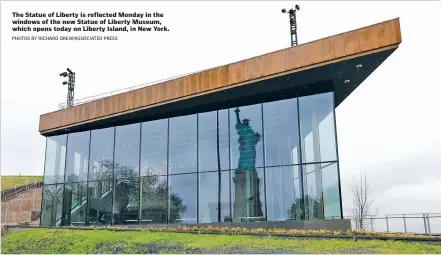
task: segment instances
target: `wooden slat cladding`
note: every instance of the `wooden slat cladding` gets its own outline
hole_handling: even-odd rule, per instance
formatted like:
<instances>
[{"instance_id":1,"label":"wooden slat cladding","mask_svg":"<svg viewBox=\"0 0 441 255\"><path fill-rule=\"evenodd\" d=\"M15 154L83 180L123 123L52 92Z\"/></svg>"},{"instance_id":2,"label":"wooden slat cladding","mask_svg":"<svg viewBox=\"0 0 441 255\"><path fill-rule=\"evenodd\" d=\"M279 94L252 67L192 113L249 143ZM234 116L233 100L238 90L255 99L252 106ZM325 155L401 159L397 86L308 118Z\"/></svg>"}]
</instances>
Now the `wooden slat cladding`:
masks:
<instances>
[{"instance_id":1,"label":"wooden slat cladding","mask_svg":"<svg viewBox=\"0 0 441 255\"><path fill-rule=\"evenodd\" d=\"M38 130L42 133L79 124L151 107L156 105L191 97L220 90L227 89L231 86L240 86L252 82L256 79L264 79L283 72L294 72L311 68L318 64L336 61L341 58L401 43L401 36L399 18L381 23L300 45L219 67L210 69L205 71L147 87L80 105L75 107L45 114L40 116L40 125Z\"/></svg>"}]
</instances>

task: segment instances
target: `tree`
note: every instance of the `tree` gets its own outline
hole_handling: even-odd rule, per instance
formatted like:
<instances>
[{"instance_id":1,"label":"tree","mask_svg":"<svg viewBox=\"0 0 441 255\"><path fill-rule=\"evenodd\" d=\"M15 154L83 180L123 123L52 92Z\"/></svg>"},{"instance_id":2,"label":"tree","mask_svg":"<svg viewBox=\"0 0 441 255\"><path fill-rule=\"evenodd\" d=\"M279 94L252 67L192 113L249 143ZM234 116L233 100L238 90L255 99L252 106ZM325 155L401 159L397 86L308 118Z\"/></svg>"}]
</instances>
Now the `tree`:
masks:
<instances>
[{"instance_id":1,"label":"tree","mask_svg":"<svg viewBox=\"0 0 441 255\"><path fill-rule=\"evenodd\" d=\"M360 173L360 179L358 183L355 179L351 187L352 192L353 202L352 206L351 206L348 211L353 217L354 222L355 220L356 229L363 230L367 229L367 225L366 221L371 212L371 207L376 198L372 195L372 191L367 178L366 174Z\"/></svg>"}]
</instances>

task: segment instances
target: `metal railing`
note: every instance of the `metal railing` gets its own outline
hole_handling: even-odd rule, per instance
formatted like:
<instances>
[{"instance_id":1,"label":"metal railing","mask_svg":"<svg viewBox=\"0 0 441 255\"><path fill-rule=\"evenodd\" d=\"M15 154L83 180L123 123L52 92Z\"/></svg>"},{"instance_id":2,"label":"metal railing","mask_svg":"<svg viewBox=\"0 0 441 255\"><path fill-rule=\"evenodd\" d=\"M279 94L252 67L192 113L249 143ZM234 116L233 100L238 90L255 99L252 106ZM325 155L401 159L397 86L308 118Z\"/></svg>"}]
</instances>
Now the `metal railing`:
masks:
<instances>
[{"instance_id":1,"label":"metal railing","mask_svg":"<svg viewBox=\"0 0 441 255\"><path fill-rule=\"evenodd\" d=\"M363 227L360 227L356 220L356 217L350 215L344 218L349 219L352 221L352 229L362 229L369 231L377 232L394 233L412 233L432 235L441 235L441 213L414 213L412 214L389 214L382 216L375 215L371 215L367 216L364 220Z\"/></svg>"},{"instance_id":2,"label":"metal railing","mask_svg":"<svg viewBox=\"0 0 441 255\"><path fill-rule=\"evenodd\" d=\"M73 101L73 106L84 104L93 101L109 97L127 92L145 87L158 84L164 82L179 78L190 75L208 70L212 69L214 68L207 68L209 69L205 69L198 71L185 74L179 75L172 77L158 80L151 82L149 82L134 86L108 92L96 95L78 99L74 100ZM60 103L58 106L58 110L61 110L67 108L67 104L65 101L64 103Z\"/></svg>"},{"instance_id":3,"label":"metal railing","mask_svg":"<svg viewBox=\"0 0 441 255\"><path fill-rule=\"evenodd\" d=\"M43 182L37 179L34 179L33 182L25 182L17 184L13 187L5 190L1 192L1 201L3 202L8 201L13 198L18 196L32 189L42 187L43 183Z\"/></svg>"}]
</instances>

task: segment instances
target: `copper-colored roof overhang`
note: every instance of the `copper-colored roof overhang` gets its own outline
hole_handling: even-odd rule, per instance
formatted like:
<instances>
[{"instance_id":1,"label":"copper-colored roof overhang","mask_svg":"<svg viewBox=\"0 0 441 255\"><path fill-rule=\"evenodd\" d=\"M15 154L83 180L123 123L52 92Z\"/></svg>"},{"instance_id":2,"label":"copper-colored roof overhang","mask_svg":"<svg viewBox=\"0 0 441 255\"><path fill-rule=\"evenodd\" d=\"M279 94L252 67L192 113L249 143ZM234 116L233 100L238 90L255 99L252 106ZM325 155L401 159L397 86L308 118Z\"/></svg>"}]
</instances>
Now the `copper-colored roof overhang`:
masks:
<instances>
[{"instance_id":1,"label":"copper-colored roof overhang","mask_svg":"<svg viewBox=\"0 0 441 255\"><path fill-rule=\"evenodd\" d=\"M388 21L278 51L200 72L187 76L90 102L65 109L41 115L40 119L39 132L46 136L125 124L229 107L281 98L292 97L293 92L298 96L334 90L336 105L338 105L382 63L401 44L401 35L399 18Z\"/></svg>"}]
</instances>

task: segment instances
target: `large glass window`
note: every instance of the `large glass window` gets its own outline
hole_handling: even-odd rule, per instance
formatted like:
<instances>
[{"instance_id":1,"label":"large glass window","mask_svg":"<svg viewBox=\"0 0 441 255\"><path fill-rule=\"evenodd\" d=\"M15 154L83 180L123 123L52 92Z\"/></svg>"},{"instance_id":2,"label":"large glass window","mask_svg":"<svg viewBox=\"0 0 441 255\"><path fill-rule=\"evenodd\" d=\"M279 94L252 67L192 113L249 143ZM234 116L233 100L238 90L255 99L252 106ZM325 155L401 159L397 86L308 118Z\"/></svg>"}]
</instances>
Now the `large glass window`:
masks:
<instances>
[{"instance_id":1,"label":"large glass window","mask_svg":"<svg viewBox=\"0 0 441 255\"><path fill-rule=\"evenodd\" d=\"M131 182L136 177L139 175L139 167L140 133L140 123L123 126L116 127L115 141L114 168L116 181L120 182L126 179Z\"/></svg>"},{"instance_id":2,"label":"large glass window","mask_svg":"<svg viewBox=\"0 0 441 255\"><path fill-rule=\"evenodd\" d=\"M115 195L113 204L113 208L114 224L119 225L138 224L139 200L139 178L129 178L115 181L116 184L115 189Z\"/></svg>"},{"instance_id":3,"label":"large glass window","mask_svg":"<svg viewBox=\"0 0 441 255\"><path fill-rule=\"evenodd\" d=\"M303 163L333 161L337 160L336 147L334 117L334 110L333 93L326 93L309 96L299 98L300 125L301 131L302 155Z\"/></svg>"},{"instance_id":4,"label":"large glass window","mask_svg":"<svg viewBox=\"0 0 441 255\"><path fill-rule=\"evenodd\" d=\"M170 165L169 172L171 174L187 173L192 172L197 172L197 115L189 115L169 119L170 123L169 138L170 141L169 146L169 161Z\"/></svg>"},{"instance_id":5,"label":"large glass window","mask_svg":"<svg viewBox=\"0 0 441 255\"><path fill-rule=\"evenodd\" d=\"M341 219L340 195L339 188L338 167L337 163L326 163L321 165L322 171L323 196L324 204L324 209L325 219Z\"/></svg>"},{"instance_id":6,"label":"large glass window","mask_svg":"<svg viewBox=\"0 0 441 255\"><path fill-rule=\"evenodd\" d=\"M197 223L197 174L186 174L182 175L175 175L169 176L169 215L169 223L188 224Z\"/></svg>"},{"instance_id":7,"label":"large glass window","mask_svg":"<svg viewBox=\"0 0 441 255\"><path fill-rule=\"evenodd\" d=\"M62 184L49 185L45 184L42 189L43 196L42 199L42 209L40 221L40 226L45 227L60 226L61 222L63 203L63 190L64 185Z\"/></svg>"},{"instance_id":8,"label":"large glass window","mask_svg":"<svg viewBox=\"0 0 441 255\"><path fill-rule=\"evenodd\" d=\"M204 113L200 113L198 116L198 130L199 132L198 137L199 141L198 145L199 157L199 172L229 169L229 148L228 125L228 110L222 110L218 112L216 111Z\"/></svg>"},{"instance_id":9,"label":"large glass window","mask_svg":"<svg viewBox=\"0 0 441 255\"><path fill-rule=\"evenodd\" d=\"M64 205L63 210L63 219L61 224L64 226L71 225L85 225L86 223L87 194L87 182L81 183L66 183L64 189L64 197L63 201Z\"/></svg>"},{"instance_id":10,"label":"large glass window","mask_svg":"<svg viewBox=\"0 0 441 255\"><path fill-rule=\"evenodd\" d=\"M226 222L231 222L230 209L230 181L229 171L222 171L220 172L205 172L199 174L199 223ZM219 214L220 216L220 222L219 219Z\"/></svg>"},{"instance_id":11,"label":"large glass window","mask_svg":"<svg viewBox=\"0 0 441 255\"><path fill-rule=\"evenodd\" d=\"M273 166L286 165L299 164L299 157L300 153L298 124L297 99L287 99L263 104L264 123L265 163L266 166Z\"/></svg>"},{"instance_id":12,"label":"large glass window","mask_svg":"<svg viewBox=\"0 0 441 255\"><path fill-rule=\"evenodd\" d=\"M160 223L163 224L167 223L168 212L167 203L167 195L168 189L166 176L146 176L141 178L141 204L140 202L141 209L141 213L140 224L156 224Z\"/></svg>"},{"instance_id":13,"label":"large glass window","mask_svg":"<svg viewBox=\"0 0 441 255\"><path fill-rule=\"evenodd\" d=\"M128 125L48 137L46 141L46 154L41 222L41 226L77 225L142 224L234 222L330 219L342 218L337 160L333 92L195 114Z\"/></svg>"},{"instance_id":14,"label":"large glass window","mask_svg":"<svg viewBox=\"0 0 441 255\"><path fill-rule=\"evenodd\" d=\"M276 167L266 168L266 172L267 206L268 212L267 216L269 221L299 220L302 219L302 204L300 166L283 166L281 167Z\"/></svg>"},{"instance_id":15,"label":"large glass window","mask_svg":"<svg viewBox=\"0 0 441 255\"><path fill-rule=\"evenodd\" d=\"M57 136L47 137L46 142L45 168L44 177L44 184L63 183L64 181L65 164L66 150L66 143L67 135L61 135Z\"/></svg>"},{"instance_id":16,"label":"large glass window","mask_svg":"<svg viewBox=\"0 0 441 255\"><path fill-rule=\"evenodd\" d=\"M142 123L142 129L141 152L141 176L160 175L167 175L167 157L168 135L168 119L163 119L159 120Z\"/></svg>"},{"instance_id":17,"label":"large glass window","mask_svg":"<svg viewBox=\"0 0 441 255\"><path fill-rule=\"evenodd\" d=\"M262 129L262 111L261 104L234 108L230 108L230 134L231 138L230 142L231 152L231 169L237 169L247 170L263 166L263 148L261 139Z\"/></svg>"},{"instance_id":18,"label":"large glass window","mask_svg":"<svg viewBox=\"0 0 441 255\"><path fill-rule=\"evenodd\" d=\"M89 172L89 181L102 180L107 180L113 178L113 159L114 137L115 127L110 127L112 128L100 129L91 131L90 153Z\"/></svg>"},{"instance_id":19,"label":"large glass window","mask_svg":"<svg viewBox=\"0 0 441 255\"><path fill-rule=\"evenodd\" d=\"M322 171L321 164L309 164L304 166L303 165L304 173L304 177L303 179L304 183L304 187L305 219L307 220L324 219L323 202L323 191L322 186Z\"/></svg>"},{"instance_id":20,"label":"large glass window","mask_svg":"<svg viewBox=\"0 0 441 255\"><path fill-rule=\"evenodd\" d=\"M89 182L88 193L89 191L88 198L89 207L88 217L90 225L106 225L111 224L112 216L113 187L113 180L104 180L98 181Z\"/></svg>"},{"instance_id":21,"label":"large glass window","mask_svg":"<svg viewBox=\"0 0 441 255\"><path fill-rule=\"evenodd\" d=\"M139 168L140 138L140 123L116 127L115 140L114 169L115 174L114 187L114 195L113 208L114 224L138 224L139 192Z\"/></svg>"},{"instance_id":22,"label":"large glass window","mask_svg":"<svg viewBox=\"0 0 441 255\"><path fill-rule=\"evenodd\" d=\"M88 169L89 161L89 145L90 131L84 131L86 132L72 133L68 135L67 155L66 160L66 165L65 182L80 182L87 181Z\"/></svg>"},{"instance_id":23,"label":"large glass window","mask_svg":"<svg viewBox=\"0 0 441 255\"><path fill-rule=\"evenodd\" d=\"M256 168L249 170L233 170L232 173L231 190L232 196L233 222L261 221L265 220L265 205L264 182L264 172L263 168Z\"/></svg>"}]
</instances>

